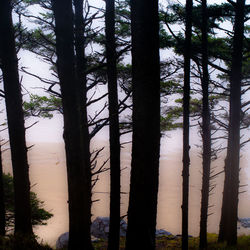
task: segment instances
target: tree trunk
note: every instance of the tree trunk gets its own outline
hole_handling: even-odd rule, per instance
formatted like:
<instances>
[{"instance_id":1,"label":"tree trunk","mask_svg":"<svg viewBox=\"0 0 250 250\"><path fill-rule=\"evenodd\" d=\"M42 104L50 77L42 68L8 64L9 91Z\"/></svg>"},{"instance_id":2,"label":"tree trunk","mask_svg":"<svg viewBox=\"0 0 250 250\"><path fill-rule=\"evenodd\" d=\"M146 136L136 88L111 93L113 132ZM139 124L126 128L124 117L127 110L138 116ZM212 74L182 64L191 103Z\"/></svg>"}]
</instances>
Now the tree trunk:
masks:
<instances>
[{"instance_id":1,"label":"tree trunk","mask_svg":"<svg viewBox=\"0 0 250 250\"><path fill-rule=\"evenodd\" d=\"M2 156L2 146L0 143L0 235L3 236L4 236L6 232L5 229L6 224L5 217L5 213L4 192L3 174Z\"/></svg>"},{"instance_id":2,"label":"tree trunk","mask_svg":"<svg viewBox=\"0 0 250 250\"><path fill-rule=\"evenodd\" d=\"M78 90L77 92L79 96L80 100L81 114L80 112L81 117L82 135L83 151L82 155L84 160L84 166L83 164L84 172L84 177L86 180L86 185L84 188L86 191L86 199L85 204L86 218L87 222L84 226L84 232L90 234L91 218L91 203L92 205L91 196L92 198L91 189L91 171L90 148L90 137L88 128L87 109L87 90L86 69L85 46L85 21L83 15L83 8L84 0L74 0L75 14L75 35L76 57L76 65L78 86Z\"/></svg>"},{"instance_id":3,"label":"tree trunk","mask_svg":"<svg viewBox=\"0 0 250 250\"><path fill-rule=\"evenodd\" d=\"M89 156L86 153L83 142L84 134L82 119L82 107L81 98L79 95L80 82L75 69L73 24L72 1L70 0L52 0L52 7L55 15L56 33L57 66L62 96L62 100L64 119L64 136L66 155L67 174L68 178L69 212L69 244L68 249L72 250L83 249L83 248L88 250L93 249L91 242L90 230L91 216L90 210L91 206L91 195L89 175L90 169L87 160Z\"/></svg>"},{"instance_id":4,"label":"tree trunk","mask_svg":"<svg viewBox=\"0 0 250 250\"><path fill-rule=\"evenodd\" d=\"M107 68L108 85L109 103L109 132L110 154L110 176L111 180L110 193L110 223L109 227L108 250L114 250L119 249L120 233L120 144L119 125L118 104L117 81L116 56L115 28L115 0L106 0L106 11L105 15L106 33L106 46Z\"/></svg>"},{"instance_id":5,"label":"tree trunk","mask_svg":"<svg viewBox=\"0 0 250 250\"><path fill-rule=\"evenodd\" d=\"M203 98L202 121L202 129L203 151L203 156L202 154L203 162L203 177L202 181L201 202L201 207L200 230L200 248L203 249L207 247L207 218L208 214L209 192L210 169L211 161L211 141L210 118L209 95L209 85L208 62L208 51L207 28L207 19L208 21L207 12L207 0L202 0L202 90Z\"/></svg>"},{"instance_id":6,"label":"tree trunk","mask_svg":"<svg viewBox=\"0 0 250 250\"><path fill-rule=\"evenodd\" d=\"M130 192L128 214L128 225L126 241L126 249L155 249L155 232L156 224L157 204L159 165L160 127L160 84L159 61L159 32L158 9L158 1L150 0L131 0L131 7L132 35L132 79L133 101L133 135Z\"/></svg>"},{"instance_id":7,"label":"tree trunk","mask_svg":"<svg viewBox=\"0 0 250 250\"><path fill-rule=\"evenodd\" d=\"M186 0L186 23L185 40L184 63L184 86L183 91L184 89L183 104L183 161L183 170L182 174L183 178L182 206L182 249L188 249L188 214L189 180L189 167L190 163L189 152L190 147L189 144L189 116L190 112L189 108L190 98L190 62L191 54L190 56L191 46L192 24L192 8L193 4L192 0Z\"/></svg>"},{"instance_id":8,"label":"tree trunk","mask_svg":"<svg viewBox=\"0 0 250 250\"><path fill-rule=\"evenodd\" d=\"M232 65L230 77L230 101L229 124L228 144L225 171L225 177L223 197L222 212L220 225L219 240L222 241L226 240L229 245L237 245L237 230L238 208L239 181L240 143L240 136L241 92L242 68L243 50L244 28L244 20L245 0L237 0L236 5L236 11L234 29L232 60Z\"/></svg>"},{"instance_id":9,"label":"tree trunk","mask_svg":"<svg viewBox=\"0 0 250 250\"><path fill-rule=\"evenodd\" d=\"M14 32L11 13L12 12L10 0L2 0L0 3L0 45L2 49L2 69L4 86L7 115L9 136L11 151L12 165L13 169L15 210L15 233L24 234L32 234L30 199L30 192L29 169L27 158L27 151L25 138L24 115L23 117L22 101L21 86L19 81L18 66L18 61L16 53Z\"/></svg>"},{"instance_id":10,"label":"tree trunk","mask_svg":"<svg viewBox=\"0 0 250 250\"><path fill-rule=\"evenodd\" d=\"M229 179L230 171L228 168L228 163L227 156L225 160L225 165L224 169L225 175L224 185L223 196L221 212L221 216L220 221L219 231L218 242L224 242L226 239L226 231L228 226L227 213L228 207L227 207L231 200L230 198L229 189L230 191L229 184Z\"/></svg>"}]
</instances>

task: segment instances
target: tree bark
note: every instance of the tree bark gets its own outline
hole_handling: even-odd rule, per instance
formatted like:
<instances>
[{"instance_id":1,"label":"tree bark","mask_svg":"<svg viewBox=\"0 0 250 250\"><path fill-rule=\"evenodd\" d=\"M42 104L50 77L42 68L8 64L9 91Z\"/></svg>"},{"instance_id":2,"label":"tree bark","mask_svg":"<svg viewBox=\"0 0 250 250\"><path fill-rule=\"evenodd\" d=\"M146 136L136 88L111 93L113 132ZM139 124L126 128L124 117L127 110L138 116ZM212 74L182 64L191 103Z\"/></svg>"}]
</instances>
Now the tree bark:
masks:
<instances>
[{"instance_id":1,"label":"tree bark","mask_svg":"<svg viewBox=\"0 0 250 250\"><path fill-rule=\"evenodd\" d=\"M18 61L16 53L15 40L12 19L12 9L10 0L0 1L0 45L2 52L2 69L4 86L7 115L9 136L11 151L11 155L13 171L14 188L15 196L14 194L15 208L15 233L22 234L32 234L30 199L30 192L29 169L27 157L27 150L25 137L24 116L23 117L22 101L21 86L19 81L18 66Z\"/></svg>"},{"instance_id":2,"label":"tree bark","mask_svg":"<svg viewBox=\"0 0 250 250\"><path fill-rule=\"evenodd\" d=\"M207 247L207 219L208 215L209 193L209 188L211 157L211 139L210 118L209 95L209 85L208 62L208 51L207 28L207 23L208 19L207 12L207 0L202 0L202 88L203 100L202 105L203 103L202 116L202 129L203 151L203 156L202 154L203 162L203 177L202 181L201 202L201 207L200 230L200 249L203 249Z\"/></svg>"},{"instance_id":3,"label":"tree bark","mask_svg":"<svg viewBox=\"0 0 250 250\"><path fill-rule=\"evenodd\" d=\"M120 141L119 124L118 103L117 80L116 57L115 27L115 0L106 0L106 11L105 15L106 33L106 46L107 68L108 85L109 107L109 133L110 155L110 177L111 181L110 190L110 223L109 227L108 250L114 250L119 249L120 233Z\"/></svg>"},{"instance_id":4,"label":"tree bark","mask_svg":"<svg viewBox=\"0 0 250 250\"><path fill-rule=\"evenodd\" d=\"M90 231L91 217L91 195L90 168L88 160L89 156L87 153L86 144L82 143L86 135L83 126L82 102L82 98L79 93L80 87L79 73L76 68L74 49L73 16L71 0L52 0L52 6L55 17L56 30L56 40L57 66L62 96L62 100L64 119L64 136L66 155L67 175L68 179L69 211L69 242L68 249L73 250L83 249L92 250Z\"/></svg>"},{"instance_id":5,"label":"tree bark","mask_svg":"<svg viewBox=\"0 0 250 250\"><path fill-rule=\"evenodd\" d=\"M84 172L84 178L86 178L86 185L84 188L86 191L86 195L87 201L86 199L85 204L86 218L87 222L83 231L90 234L91 220L91 203L92 205L91 196L92 198L91 189L91 171L90 148L90 137L88 128L87 109L87 88L86 69L85 46L85 21L83 15L83 10L84 0L74 0L75 14L75 36L76 58L76 64L78 87L79 88L77 92L79 94L81 111L80 113L81 117L82 135L83 150L84 166L83 164ZM93 247L89 245L90 249Z\"/></svg>"},{"instance_id":6,"label":"tree bark","mask_svg":"<svg viewBox=\"0 0 250 250\"><path fill-rule=\"evenodd\" d=\"M192 8L193 4L192 0L186 0L186 26L185 37L184 60L184 86L183 91L184 89L183 104L183 161L183 169L182 173L183 179L182 205L182 249L188 249L188 210L189 188L189 167L190 163L189 152L190 147L189 142L189 121L190 107L189 109L190 101L190 62L191 54L190 56L191 47L192 25Z\"/></svg>"},{"instance_id":7,"label":"tree bark","mask_svg":"<svg viewBox=\"0 0 250 250\"><path fill-rule=\"evenodd\" d=\"M159 162L160 132L160 83L159 60L159 31L158 8L158 1L150 0L131 0L132 42L132 80L133 102L133 113L132 117L133 121L132 155L130 189L129 205L128 212L128 225L126 241L126 249L155 249L155 233L156 223L157 205Z\"/></svg>"},{"instance_id":8,"label":"tree bark","mask_svg":"<svg viewBox=\"0 0 250 250\"><path fill-rule=\"evenodd\" d=\"M243 50L244 28L245 0L237 0L235 8L236 8L233 43L232 62L230 78L230 100L229 123L228 146L227 151L227 155L225 163L225 178L223 196L222 212L220 226L219 237L219 241L227 241L228 245L237 245L237 230L238 208L239 183L240 145L240 136L241 92L242 68Z\"/></svg>"},{"instance_id":9,"label":"tree bark","mask_svg":"<svg viewBox=\"0 0 250 250\"><path fill-rule=\"evenodd\" d=\"M5 210L5 205L4 200L5 202L4 196L5 198L4 191L3 174L2 156L2 146L0 143L0 235L3 236L4 236L6 232L5 228L6 224L5 215L6 211Z\"/></svg>"}]
</instances>

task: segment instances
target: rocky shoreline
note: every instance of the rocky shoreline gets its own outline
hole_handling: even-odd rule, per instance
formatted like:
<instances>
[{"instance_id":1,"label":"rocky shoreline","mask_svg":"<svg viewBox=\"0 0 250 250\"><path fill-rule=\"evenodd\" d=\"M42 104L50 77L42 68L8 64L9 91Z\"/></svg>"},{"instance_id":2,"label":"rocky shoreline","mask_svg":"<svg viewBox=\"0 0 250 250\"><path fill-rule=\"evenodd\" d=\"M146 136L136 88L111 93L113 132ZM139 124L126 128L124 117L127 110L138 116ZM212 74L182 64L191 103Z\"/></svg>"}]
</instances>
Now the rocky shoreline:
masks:
<instances>
[{"instance_id":1,"label":"rocky shoreline","mask_svg":"<svg viewBox=\"0 0 250 250\"><path fill-rule=\"evenodd\" d=\"M96 219L92 222L91 229L91 236L92 242L96 242L100 240L100 239L104 239L106 240L108 239L109 227L109 217L96 217ZM67 232L59 236L59 237L56 243L56 249L60 249L66 247L68 244L69 233ZM174 235L171 233L163 229L157 229L156 232L156 237L164 237L164 236L170 239L174 239L179 238L182 236L180 234ZM121 220L120 225L120 234L121 238L126 236L127 224L124 220ZM250 228L250 218L239 218L238 221L242 227L246 228ZM189 237L194 237L190 235L189 235Z\"/></svg>"},{"instance_id":2,"label":"rocky shoreline","mask_svg":"<svg viewBox=\"0 0 250 250\"><path fill-rule=\"evenodd\" d=\"M109 227L109 217L96 217L96 219L92 222L91 229L91 234L92 242L95 242L100 240L101 239L108 239ZM60 249L66 247L68 243L69 234L70 233L66 232L59 236L59 237L56 243L56 249ZM176 236L169 232L163 229L157 229L156 232L156 237L159 237L166 236L173 239L180 236L176 234ZM121 238L126 236L127 224L124 220L121 220L120 225L120 234Z\"/></svg>"}]
</instances>

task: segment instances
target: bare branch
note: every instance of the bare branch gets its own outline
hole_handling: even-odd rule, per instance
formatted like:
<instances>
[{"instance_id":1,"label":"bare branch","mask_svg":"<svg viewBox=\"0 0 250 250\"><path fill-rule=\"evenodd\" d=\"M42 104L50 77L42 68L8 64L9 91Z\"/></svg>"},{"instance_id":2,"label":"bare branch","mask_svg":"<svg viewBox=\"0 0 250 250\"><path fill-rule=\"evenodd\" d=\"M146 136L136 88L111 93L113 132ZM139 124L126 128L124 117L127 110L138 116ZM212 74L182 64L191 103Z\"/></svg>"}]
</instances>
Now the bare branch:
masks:
<instances>
[{"instance_id":1,"label":"bare branch","mask_svg":"<svg viewBox=\"0 0 250 250\"><path fill-rule=\"evenodd\" d=\"M40 121L37 121L33 123L29 126L24 129L26 130L32 127L38 123Z\"/></svg>"}]
</instances>

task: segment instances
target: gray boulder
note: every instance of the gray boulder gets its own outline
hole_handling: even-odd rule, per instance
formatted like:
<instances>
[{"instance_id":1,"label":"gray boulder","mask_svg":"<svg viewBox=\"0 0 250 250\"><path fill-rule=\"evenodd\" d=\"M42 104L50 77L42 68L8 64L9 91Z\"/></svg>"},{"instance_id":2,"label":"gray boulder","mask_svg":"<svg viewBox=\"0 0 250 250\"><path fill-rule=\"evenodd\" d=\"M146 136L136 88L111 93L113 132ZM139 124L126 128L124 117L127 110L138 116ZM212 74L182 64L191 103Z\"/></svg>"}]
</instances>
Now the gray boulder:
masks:
<instances>
[{"instance_id":1,"label":"gray boulder","mask_svg":"<svg viewBox=\"0 0 250 250\"><path fill-rule=\"evenodd\" d=\"M99 241L97 240L101 238L104 239L108 239L109 227L109 217L96 217L91 226L91 238L92 242ZM60 249L68 246L69 233L67 232L59 236L59 237L56 243L56 249ZM174 236L171 233L163 229L160 229L156 230L156 237L167 236L169 237ZM120 225L120 236L126 236L127 224L124 220L121 220Z\"/></svg>"},{"instance_id":2,"label":"gray boulder","mask_svg":"<svg viewBox=\"0 0 250 250\"><path fill-rule=\"evenodd\" d=\"M108 238L109 228L109 217L96 217L96 219L92 222L91 229L91 238L92 242L94 242L101 238L106 239ZM56 249L60 249L68 246L69 233L67 232L66 232L59 236L59 237L56 243ZM120 225L120 236L126 236L127 225L125 221L123 220L121 220Z\"/></svg>"},{"instance_id":3,"label":"gray boulder","mask_svg":"<svg viewBox=\"0 0 250 250\"><path fill-rule=\"evenodd\" d=\"M68 232L64 232L66 233L61 234L56 242L56 249L60 249L68 246L69 233Z\"/></svg>"},{"instance_id":4,"label":"gray boulder","mask_svg":"<svg viewBox=\"0 0 250 250\"><path fill-rule=\"evenodd\" d=\"M250 228L250 218L239 218L238 220L240 223L242 227L246 228Z\"/></svg>"},{"instance_id":5,"label":"gray boulder","mask_svg":"<svg viewBox=\"0 0 250 250\"><path fill-rule=\"evenodd\" d=\"M156 230L156 234L155 232L156 237L167 236L171 236L173 235L169 232L163 229L160 229Z\"/></svg>"},{"instance_id":6,"label":"gray boulder","mask_svg":"<svg viewBox=\"0 0 250 250\"><path fill-rule=\"evenodd\" d=\"M96 217L96 219L92 222L91 229L91 234L97 238L101 238L106 239L108 238L109 228L109 217ZM120 236L126 236L127 225L125 221L123 220L121 220L120 225Z\"/></svg>"}]
</instances>

